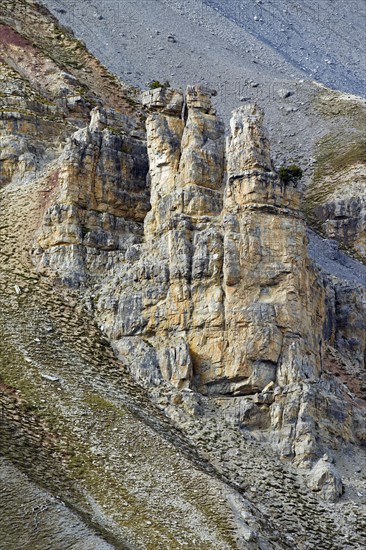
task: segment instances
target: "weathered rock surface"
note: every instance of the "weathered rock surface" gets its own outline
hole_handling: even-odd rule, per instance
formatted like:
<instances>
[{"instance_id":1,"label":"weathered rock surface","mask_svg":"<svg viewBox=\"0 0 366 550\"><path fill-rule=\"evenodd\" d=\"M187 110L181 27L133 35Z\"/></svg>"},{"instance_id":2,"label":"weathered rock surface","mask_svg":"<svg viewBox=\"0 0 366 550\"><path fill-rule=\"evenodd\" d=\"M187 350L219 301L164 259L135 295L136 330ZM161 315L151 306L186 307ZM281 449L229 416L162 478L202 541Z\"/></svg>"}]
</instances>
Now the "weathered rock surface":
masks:
<instances>
[{"instance_id":1,"label":"weathered rock surface","mask_svg":"<svg viewBox=\"0 0 366 550\"><path fill-rule=\"evenodd\" d=\"M182 117L184 99L171 90L149 91L142 100L151 112L147 120L147 135L150 166L151 208L145 219L144 242L130 247L115 272L115 279L102 288L96 301L97 315L118 349L124 349L124 339L142 339L155 349L152 369L146 376L155 379L156 359L163 378L179 388L190 387L210 395L257 395L246 406L246 413L239 423L260 438L265 437L280 450L282 456L308 467L329 448L340 449L331 439L347 444L362 440L363 404L351 404L345 388L332 378L325 365L342 364L346 374L357 371L361 385L364 375L364 312L362 288L324 280L308 258L305 224L299 211L299 191L279 181L271 164L267 139L262 128L263 115L257 106L244 106L234 113L225 156L223 150L222 125L208 105L209 92L198 88L189 88L186 101L186 115ZM133 354L124 358L135 371ZM271 392L263 392L270 382L274 384ZM198 148L198 152L191 148L192 141ZM362 390L355 394L363 398Z\"/></svg>"},{"instance_id":2,"label":"weathered rock surface","mask_svg":"<svg viewBox=\"0 0 366 550\"><path fill-rule=\"evenodd\" d=\"M89 127L77 131L69 139L54 171L49 177L54 189L52 202L45 212L43 225L38 238L38 247L33 251L40 269L56 271L61 278L69 284L75 285L85 282L89 272L100 270L107 259L105 252L125 250L129 245L135 243L141 233L141 223L149 207L149 200L146 185L147 160L144 146L140 140L111 132L108 126L108 116L106 112L97 107L91 111L91 119ZM118 120L121 127L123 121Z\"/></svg>"},{"instance_id":3,"label":"weathered rock surface","mask_svg":"<svg viewBox=\"0 0 366 550\"><path fill-rule=\"evenodd\" d=\"M107 129L107 115L99 109L92 111L89 128L76 132L61 157L62 169L57 191L59 204L51 206L45 215L34 257L40 269L51 268L69 285L94 280L97 290L92 299L99 322L110 338L117 353L143 385L160 385L164 379L178 388L191 388L208 395L254 396L240 424L260 438L266 437L286 458L308 468L330 447L339 450L339 445L331 442L334 435L346 445L363 439L362 406L349 403L345 388L331 377L333 365L345 364L347 373L358 373L357 398L363 398L365 339L363 289L322 278L308 257L306 227L300 211L300 191L279 179L271 163L268 140L263 129L263 112L255 105L244 106L235 111L231 123L231 133L225 148L223 125L210 104L210 90L190 86L185 97L171 89L152 90L141 97L149 113L146 123L151 210L147 212L143 149L132 149L130 165L123 161L125 148ZM109 171L104 155L112 159ZM104 280L104 269L110 272L109 280ZM271 393L263 392L272 383ZM134 161L140 168L133 172ZM130 169L120 174L126 164Z\"/></svg>"},{"instance_id":4,"label":"weathered rock surface","mask_svg":"<svg viewBox=\"0 0 366 550\"><path fill-rule=\"evenodd\" d=\"M237 392L251 393L262 390L268 383L276 380L282 385L317 376L320 372L321 350L322 292L307 258L307 240L304 222L298 210L299 202L298 192L292 186L283 184L273 171L266 139L261 128L263 115L258 109L244 106L235 113L231 123L231 136L228 149L228 177L223 208L225 317L228 336L228 352L225 360L228 380L238 380Z\"/></svg>"},{"instance_id":5,"label":"weathered rock surface","mask_svg":"<svg viewBox=\"0 0 366 550\"><path fill-rule=\"evenodd\" d=\"M314 173L309 185L305 191L304 200L304 207L310 221L318 231L328 238L337 240L343 248L351 252L365 264L366 258L366 144L365 138L366 132L366 105L365 100L354 96L338 95L334 92L324 90L317 100L317 108L320 115L329 119L334 117L334 129L318 140L315 156Z\"/></svg>"},{"instance_id":6,"label":"weathered rock surface","mask_svg":"<svg viewBox=\"0 0 366 550\"><path fill-rule=\"evenodd\" d=\"M150 92L152 113L147 120L152 207L145 221L146 242L137 260L126 265L124 274L117 275L126 282L126 297L119 295L119 309L113 327L113 338L143 333L157 346L175 336L185 338L191 355L191 361L176 362L178 371L185 364L181 376L187 380L188 365L192 360L194 376L193 384L210 393L253 393L262 389L276 377L280 354L286 359L291 342L300 339L299 347L308 346L309 362L300 368L316 374L320 363L319 347L321 324L315 317L322 315L312 303L308 306L309 320L304 314L305 300L301 303L299 295L303 287L314 290L316 275L310 283L301 279L309 270L307 266L305 225L298 211L299 198L295 189L285 188L271 169L269 150L261 128L262 115L257 108L243 108L235 115L231 139L228 150L228 183L223 197L224 149L222 124L215 116L202 90L190 88L187 95L187 121L181 119L181 100L176 111L166 106L157 113L157 101ZM131 297L129 276L140 283L140 292ZM293 296L291 309L288 305L289 292ZM319 326L319 334L314 333L313 326ZM148 269L144 280L141 272ZM172 101L166 97L166 105ZM157 284L153 292L154 278Z\"/></svg>"},{"instance_id":7,"label":"weathered rock surface","mask_svg":"<svg viewBox=\"0 0 366 550\"><path fill-rule=\"evenodd\" d=\"M13 461L30 440L32 452L40 451L43 463L33 473L38 481L51 454L58 484L64 472L79 479L80 486L71 490L73 480L66 476L62 491L71 491L70 502L89 516L97 511L97 524L138 546L170 547L182 528L168 519L178 514L186 531L181 543L192 547L247 548L361 548L365 524L362 474L343 466L345 455L351 467L364 458L363 445L366 440L365 375L365 288L322 273L308 257L306 227L300 208L300 190L280 180L272 164L261 108L252 103L234 111L226 143L223 123L211 105L212 90L191 85L185 95L168 88L150 90L140 100L147 113L145 134L142 123L146 121L134 94L111 79L81 46L52 26L31 0L6 3L4 25L12 29L4 34L5 101L11 104L17 91L16 111L6 111L0 128L6 144L1 167L1 321L0 384L7 420L0 434L9 443L14 430L20 437L8 448ZM70 66L70 76L52 73L63 51L70 63L70 50L81 56L87 71ZM24 29L24 12L34 21L39 17L44 43L38 42L33 29ZM335 505L319 504L317 497L336 501L341 496L343 475L345 494ZM26 451L20 462L22 468L34 468ZM351 500L354 504L348 528L344 512ZM33 84L31 77L38 62L41 82ZM40 118L41 131L32 145L32 135ZM60 123L45 116L44 102ZM308 469L305 475L294 473L293 465ZM354 247L360 233L357 225L351 240ZM163 507L171 487L168 516ZM209 487L209 495L201 499L202 487ZM19 43L27 50L24 59L19 52ZM81 100L72 95L82 86ZM29 117L20 111L29 106Z\"/></svg>"},{"instance_id":8,"label":"weathered rock surface","mask_svg":"<svg viewBox=\"0 0 366 550\"><path fill-rule=\"evenodd\" d=\"M323 498L330 501L335 501L338 497L342 495L343 489L343 485L340 477L333 465L329 462L327 457L326 457L319 460L310 471L308 483L312 491L316 492L320 492Z\"/></svg>"}]
</instances>

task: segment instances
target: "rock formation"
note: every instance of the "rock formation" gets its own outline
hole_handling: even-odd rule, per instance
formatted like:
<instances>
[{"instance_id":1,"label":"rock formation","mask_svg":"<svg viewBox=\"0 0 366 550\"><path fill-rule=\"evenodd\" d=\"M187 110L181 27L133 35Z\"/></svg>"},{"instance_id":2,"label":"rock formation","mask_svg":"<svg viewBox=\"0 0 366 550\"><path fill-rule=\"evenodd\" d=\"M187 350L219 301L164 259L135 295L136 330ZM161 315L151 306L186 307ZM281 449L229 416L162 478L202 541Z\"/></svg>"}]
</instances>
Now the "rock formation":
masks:
<instances>
[{"instance_id":1,"label":"rock formation","mask_svg":"<svg viewBox=\"0 0 366 550\"><path fill-rule=\"evenodd\" d=\"M124 250L140 233L140 225L149 207L149 201L145 186L145 178L147 167L146 159L141 141L124 135L115 135L109 130L106 112L97 107L91 111L91 120L89 126L79 130L69 139L60 159L59 167L52 175L52 182L55 192L52 203L46 211L38 241L39 247L33 251L35 256L40 255L39 263L40 269L56 272L67 283L74 286L85 282L89 272L103 267L102 257L106 258L105 252Z\"/></svg>"},{"instance_id":2,"label":"rock formation","mask_svg":"<svg viewBox=\"0 0 366 550\"><path fill-rule=\"evenodd\" d=\"M99 520L102 526L118 515L118 534L140 544L171 544L178 528L161 521L163 499L154 488L176 487L177 494L188 493L173 508L199 510L199 518L189 526L188 545L281 550L287 548L357 548L364 525L361 497L352 493L355 478L360 488L361 474L348 474L342 460L359 461L366 438L365 391L366 301L364 288L324 273L310 260L300 189L279 179L272 163L261 109L257 104L244 105L233 112L228 138L212 104L213 90L191 85L185 94L166 87L148 91L138 101L135 93L112 80L83 48L47 25L47 20L29 0L12 4L16 13L25 4L33 22L39 17L49 41L37 48L35 35L20 26L5 31L2 48L4 106L0 126L5 145L0 159L2 260L0 269L1 307L0 391L11 426L0 427L12 460L20 445L9 443L13 429L33 445L50 446L58 471L77 475L85 501L69 497L76 509L96 510L89 502L108 507L109 519ZM53 48L82 56L86 71L75 67L76 58L67 58L71 72L52 77L58 65L47 53ZM191 495L187 476L190 466L201 487L208 484L215 498L208 504ZM344 494L354 501L353 545L345 546ZM155 498L160 502L150 537L144 522ZM235 524L235 543L220 522L223 515ZM174 463L175 447L186 454L179 463L185 474L169 468ZM352 234L352 247L362 240L360 216ZM157 473L149 453L154 454L155 431L159 433ZM36 62L42 77L38 86L29 79ZM134 502L132 510L143 509L134 524L127 508ZM226 484L225 504L216 507L217 496ZM57 416L54 438L47 435L48 425ZM27 398L39 416L27 418ZM126 496L126 515L115 497ZM106 499L100 480L105 463ZM193 543L196 524L200 529L199 543ZM126 445L138 450L123 456ZM144 483L151 483L152 493L147 494ZM68 435L61 435L64 417ZM318 497L336 504L318 504ZM126 495L122 477L129 478ZM7 7L6 29L12 16ZM210 536L209 521L216 527ZM49 417L41 419L45 406ZM129 458L137 470L129 470ZM320 520L325 514L327 530ZM141 434L133 447L134 434ZM55 45L63 39L63 50ZM20 44L27 54L19 55Z\"/></svg>"},{"instance_id":3,"label":"rock formation","mask_svg":"<svg viewBox=\"0 0 366 550\"><path fill-rule=\"evenodd\" d=\"M146 121L151 183L151 210L145 218L145 244L126 252L129 260L122 266L118 278L125 281L125 295L118 284L118 309L111 335L114 339L144 335L163 358L162 373L177 385L190 384L208 394L254 394L282 375L284 383L306 376L310 378L319 375L322 355L321 343L322 321L322 292L307 258L305 225L298 210L299 198L296 189L283 185L273 171L266 139L262 134L262 115L256 106L235 113L227 153L227 170L224 164L224 139L222 122L215 116L207 93L197 88L189 88L182 116L183 98L171 90L156 90L143 99L152 112ZM176 342L180 352L160 348L166 341ZM131 303L131 279L136 280L138 292ZM224 194L224 172L227 182ZM307 355L306 364L300 359ZM286 365L280 375L282 362Z\"/></svg>"},{"instance_id":4,"label":"rock formation","mask_svg":"<svg viewBox=\"0 0 366 550\"><path fill-rule=\"evenodd\" d=\"M299 211L299 194L293 186L283 184L274 172L270 159L268 144L262 129L263 114L257 107L245 106L236 111L231 121L231 134L228 147L228 170L223 212L224 256L225 325L228 336L227 355L225 359L228 380L238 380L236 393L260 391L270 383L277 381L281 386L307 378L317 378L321 370L322 350L322 325L324 314L322 310L322 292L307 258L307 240L304 221Z\"/></svg>"},{"instance_id":5,"label":"rock formation","mask_svg":"<svg viewBox=\"0 0 366 550\"><path fill-rule=\"evenodd\" d=\"M363 409L343 401L346 391L327 375L325 365L351 360L361 374L364 370L364 309L357 289L354 308L350 303L347 289L323 279L308 257L305 221L299 209L300 196L297 188L280 180L271 163L268 140L263 129L263 113L257 105L243 106L233 113L230 135L225 148L223 123L216 115L211 104L210 90L189 86L186 97L171 89L160 89L145 93L142 100L149 113L146 121L151 209L147 212L143 169L127 172L119 179L108 178L106 154L112 157L111 174L115 174L116 166L130 166L144 156L135 148L129 165L117 150L123 144L108 132L106 115L94 110L89 128L75 133L65 150L58 194L59 203L48 208L38 239L38 268L51 267L66 282L74 284L93 280L97 289L92 301L100 324L110 339L118 357L129 365L137 380L145 386L158 385L164 380L179 389L189 388L218 399L233 396L231 417L257 437L265 437L287 458L308 468L333 445L330 441L333 433L346 444L362 439ZM124 186L133 192L125 202L121 193ZM237 419L234 409L239 406L242 412ZM104 179L97 178L102 166ZM343 407L342 418L337 417Z\"/></svg>"},{"instance_id":6,"label":"rock formation","mask_svg":"<svg viewBox=\"0 0 366 550\"><path fill-rule=\"evenodd\" d=\"M366 182L366 143L365 139L366 129L365 123L366 111L366 103L364 99L344 94L339 94L329 90L323 90L317 100L317 109L320 114L332 119L334 127L330 132L318 140L315 155L315 170L311 181L304 194L304 206L310 221L319 231L328 238L337 240L343 248L355 255L365 264L366 258L366 200L365 196ZM345 120L345 114L350 118Z\"/></svg>"}]
</instances>

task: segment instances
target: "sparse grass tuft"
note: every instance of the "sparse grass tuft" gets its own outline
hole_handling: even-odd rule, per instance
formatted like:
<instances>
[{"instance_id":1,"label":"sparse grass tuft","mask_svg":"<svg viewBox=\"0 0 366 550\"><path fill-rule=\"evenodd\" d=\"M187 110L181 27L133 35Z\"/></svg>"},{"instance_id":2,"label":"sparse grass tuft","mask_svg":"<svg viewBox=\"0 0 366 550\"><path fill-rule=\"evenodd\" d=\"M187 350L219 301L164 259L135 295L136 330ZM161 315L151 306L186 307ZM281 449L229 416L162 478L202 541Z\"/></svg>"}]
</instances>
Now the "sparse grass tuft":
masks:
<instances>
[{"instance_id":1,"label":"sparse grass tuft","mask_svg":"<svg viewBox=\"0 0 366 550\"><path fill-rule=\"evenodd\" d=\"M298 166L294 164L295 165L285 166L281 166L278 172L278 174L282 182L286 184L293 183L295 186L301 179L303 174L302 169Z\"/></svg>"},{"instance_id":2,"label":"sparse grass tuft","mask_svg":"<svg viewBox=\"0 0 366 550\"><path fill-rule=\"evenodd\" d=\"M153 80L149 85L149 87L152 91L154 89L165 88L169 88L170 86L170 85L169 81L165 81L164 84L157 80Z\"/></svg>"}]
</instances>

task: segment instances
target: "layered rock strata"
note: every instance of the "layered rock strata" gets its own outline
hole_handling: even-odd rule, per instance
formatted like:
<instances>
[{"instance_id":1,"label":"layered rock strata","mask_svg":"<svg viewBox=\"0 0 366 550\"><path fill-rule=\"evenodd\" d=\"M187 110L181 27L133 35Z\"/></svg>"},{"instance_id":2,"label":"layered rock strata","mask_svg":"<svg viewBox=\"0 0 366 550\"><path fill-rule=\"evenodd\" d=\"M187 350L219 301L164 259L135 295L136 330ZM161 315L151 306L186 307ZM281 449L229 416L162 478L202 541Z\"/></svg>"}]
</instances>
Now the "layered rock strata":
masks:
<instances>
[{"instance_id":1,"label":"layered rock strata","mask_svg":"<svg viewBox=\"0 0 366 550\"><path fill-rule=\"evenodd\" d=\"M292 186L283 184L275 173L270 159L268 143L262 129L263 113L256 107L242 107L233 114L227 154L227 181L222 218L224 239L224 261L223 278L225 297L225 311L226 331L228 343L225 360L225 373L228 380L238 380L237 392L253 393L276 381L281 385L307 378L316 378L321 371L322 351L322 325L324 314L322 290L309 263L305 225L299 211L299 192Z\"/></svg>"},{"instance_id":2,"label":"layered rock strata","mask_svg":"<svg viewBox=\"0 0 366 550\"><path fill-rule=\"evenodd\" d=\"M79 130L68 139L58 164L49 178L54 190L51 203L46 210L33 255L40 269L45 273L56 272L61 279L69 285L76 286L85 283L89 276L95 272L101 273L108 262L113 262L113 254L105 254L124 250L141 236L141 223L149 207L149 201L145 180L147 161L144 147L140 140L121 134L113 133L110 128L112 114L97 106L91 112L91 120L89 126Z\"/></svg>"},{"instance_id":3,"label":"layered rock strata","mask_svg":"<svg viewBox=\"0 0 366 550\"><path fill-rule=\"evenodd\" d=\"M366 101L362 98L339 93L332 90L322 89L317 98L315 105L319 114L332 121L333 129L318 139L314 153L314 172L308 185L304 191L303 204L309 220L314 227L327 238L337 240L342 247L358 258L364 264L366 260L366 165Z\"/></svg>"},{"instance_id":4,"label":"layered rock strata","mask_svg":"<svg viewBox=\"0 0 366 550\"><path fill-rule=\"evenodd\" d=\"M263 124L263 112L255 105L240 107L232 116L230 134L225 145L223 124L212 107L210 90L190 86L185 96L171 89L150 90L141 99L149 113L146 121L149 168L148 173L142 145L130 139L121 140L110 131L102 108L94 109L89 127L75 133L64 150L55 204L46 211L34 257L41 269L52 269L68 284L92 285L89 302L118 355L140 383L150 388L168 382L180 390L191 389L213 397L233 423L251 432L254 437L270 441L284 457L309 468L326 452L363 440L365 413L361 402L365 344L363 336L361 289L351 290L323 278L308 257L305 223L299 209L300 193L292 184L285 185L274 172ZM350 371L355 351L360 379L359 392L350 401L346 388L331 375L338 369ZM344 306L353 291L357 305ZM348 320L355 338L349 339Z\"/></svg>"},{"instance_id":5,"label":"layered rock strata","mask_svg":"<svg viewBox=\"0 0 366 550\"><path fill-rule=\"evenodd\" d=\"M142 98L148 121L135 94L108 72L64 29L32 0L8 0L2 3L0 45L2 59L0 132L5 146L1 151L0 344L1 449L11 460L107 530L116 543L169 548L178 540L194 548L361 548L365 529L363 464L365 435L365 296L363 288L321 273L308 259L304 223L300 213L298 189L281 183L272 166L260 108L253 105L235 111L226 145L223 124L212 107L210 90L191 86L185 95L169 89L149 91ZM362 242L362 225L355 225L349 234L351 243ZM320 503L316 496L335 501L345 493L337 504ZM291 463L307 467L303 476Z\"/></svg>"},{"instance_id":6,"label":"layered rock strata","mask_svg":"<svg viewBox=\"0 0 366 550\"><path fill-rule=\"evenodd\" d=\"M215 115L209 101L209 94L198 88L189 88L184 106L183 97L171 90L156 90L143 99L152 112L147 119L147 132L151 187L151 210L145 219L145 245L128 249L122 275L124 291L119 287L119 309L113 323L112 336L114 340L142 335L159 351L165 377L179 385L181 380L207 393L238 394L255 393L277 379L283 380L317 376L321 369L322 352L323 292L307 259L305 225L298 210L299 198L297 190L282 184L274 172L270 159L268 144L262 129L262 113L257 106L238 109L232 120L232 133L225 153L222 122ZM178 341L179 351L170 353L160 343ZM134 285L138 290L131 303L131 289Z\"/></svg>"}]
</instances>

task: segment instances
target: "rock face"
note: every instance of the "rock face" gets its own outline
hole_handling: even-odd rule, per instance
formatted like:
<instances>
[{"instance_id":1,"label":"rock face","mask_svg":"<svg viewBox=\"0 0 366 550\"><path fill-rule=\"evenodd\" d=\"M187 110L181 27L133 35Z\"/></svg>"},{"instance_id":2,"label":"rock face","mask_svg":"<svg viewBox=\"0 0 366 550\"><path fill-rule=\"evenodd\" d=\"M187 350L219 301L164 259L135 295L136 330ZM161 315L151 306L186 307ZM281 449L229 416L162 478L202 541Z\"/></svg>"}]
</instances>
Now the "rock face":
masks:
<instances>
[{"instance_id":1,"label":"rock face","mask_svg":"<svg viewBox=\"0 0 366 550\"><path fill-rule=\"evenodd\" d=\"M309 185L304 194L304 207L311 222L317 230L328 238L337 240L343 248L351 252L365 264L366 258L366 154L365 127L366 105L365 100L354 96L340 95L328 90L322 92L317 101L317 108L320 114L333 119L334 129L318 141L315 156L314 173ZM345 122L345 114L351 118Z\"/></svg>"},{"instance_id":2,"label":"rock face","mask_svg":"<svg viewBox=\"0 0 366 550\"><path fill-rule=\"evenodd\" d=\"M321 222L321 228L324 234L331 239L335 238L341 242L347 249L353 249L360 258L366 259L366 201L365 196L356 197L352 195L348 200L335 198L324 205L314 208L314 214ZM350 174L343 175L344 180L354 179L357 175L354 171ZM363 175L363 187L366 188L366 171L362 169Z\"/></svg>"},{"instance_id":3,"label":"rock face","mask_svg":"<svg viewBox=\"0 0 366 550\"><path fill-rule=\"evenodd\" d=\"M231 136L228 147L228 177L223 208L225 316L228 338L227 355L225 359L228 380L238 380L237 392L251 393L262 390L267 384L276 380L282 385L304 378L315 378L320 374L322 353L321 344L322 318L322 291L310 266L307 256L307 240L304 222L299 212L299 194L292 186L283 184L274 172L270 160L268 144L261 127L263 115L257 108L242 107L235 113L231 122Z\"/></svg>"},{"instance_id":4,"label":"rock face","mask_svg":"<svg viewBox=\"0 0 366 550\"><path fill-rule=\"evenodd\" d=\"M315 492L321 492L323 498L327 500L334 501L340 496L342 495L343 489L343 485L339 475L333 466L328 461L327 457L326 457L319 460L312 469L309 475L309 487Z\"/></svg>"},{"instance_id":5,"label":"rock face","mask_svg":"<svg viewBox=\"0 0 366 550\"><path fill-rule=\"evenodd\" d=\"M300 211L299 190L291 184L281 182L271 163L268 141L263 126L263 113L257 105L242 106L233 113L229 137L225 145L223 124L211 106L211 90L189 86L186 96L169 88L146 92L141 99L149 113L146 121L149 170L145 186L146 167L142 146L130 139L119 139L108 130L108 116L100 109L93 110L89 127L75 133L64 150L55 203L46 211L34 257L40 269L53 269L67 284L93 283L97 291L91 299L98 320L110 339L118 357L129 366L137 380L148 387L167 382L179 389L192 389L220 400L220 396L238 398L245 412L239 419L232 408L232 418L256 437L265 437L286 457L307 468L330 447L332 435L347 444L365 438L362 428L363 408L349 403L344 387L330 376L342 363L346 371L359 373L358 397L362 397L365 347L362 292L322 278L308 257L306 227ZM148 212L149 187L151 208Z\"/></svg>"},{"instance_id":6,"label":"rock face","mask_svg":"<svg viewBox=\"0 0 366 550\"><path fill-rule=\"evenodd\" d=\"M228 139L211 103L212 90L192 85L184 95L169 88L148 91L137 101L137 91L125 89L92 58L78 42L61 29L31 0L8 1L0 18L5 28L0 37L3 72L0 82L3 107L0 128L5 145L0 162L1 189L0 306L0 397L7 421L1 423L0 434L8 457L34 472L38 480L47 469L59 494L58 480L63 479L70 503L94 517L100 505L100 524L121 541L130 541L132 546L170 547L178 539L190 547L301 549L359 547L364 532L362 475L357 472L366 439L365 390L365 332L366 304L364 287L322 273L308 258L305 223L300 210L300 191L282 182L273 167L261 109L253 103L233 112ZM320 505L316 496L336 501L345 489L347 497L333 506ZM354 524L350 530L343 517L351 499ZM293 469L294 465L307 469L306 476ZM36 66L41 82L31 80Z\"/></svg>"},{"instance_id":7,"label":"rock face","mask_svg":"<svg viewBox=\"0 0 366 550\"><path fill-rule=\"evenodd\" d=\"M114 288L115 281L103 289L97 305L103 325L108 327L113 341L128 337L145 338L157 351L163 375L178 387L188 387L194 379L201 385L205 359L216 361L210 356L216 342L221 348L223 317L222 292L220 283L222 260L222 238L220 234L218 217L222 207L222 187L224 147L223 124L215 117L208 95L192 87L188 92L182 119L183 97L172 90L156 91L143 98L152 110L147 120L148 149L150 164L151 196L151 210L145 218L145 245L129 247L117 273L119 284ZM205 338L204 350L198 350ZM219 361L220 350L214 353ZM209 362L207 368L212 368Z\"/></svg>"},{"instance_id":8,"label":"rock face","mask_svg":"<svg viewBox=\"0 0 366 550\"><path fill-rule=\"evenodd\" d=\"M118 277L125 285L124 295L119 284L118 311L113 322L112 339L144 335L170 365L161 369L166 378L178 386L190 384L207 394L253 394L277 379L283 384L305 377L316 378L321 370L322 353L323 292L309 263L306 251L307 241L304 222L298 210L299 198L297 190L281 183L272 168L267 141L262 129L263 114L257 106L243 107L234 113L226 154L226 164L222 122L215 116L209 100L209 92L189 87L182 117L183 98L171 90L155 91L143 99L152 111L146 121L151 184L151 210L145 220L145 244L140 247L137 256L130 250L126 256L133 259L123 266ZM131 297L131 278L137 282L138 292ZM99 305L103 319L105 302L101 300ZM168 350L163 347L167 341L176 345ZM111 322L104 316L106 326ZM227 180L224 193L224 175Z\"/></svg>"},{"instance_id":9,"label":"rock face","mask_svg":"<svg viewBox=\"0 0 366 550\"><path fill-rule=\"evenodd\" d=\"M86 281L89 272L101 269L107 260L106 251L110 252L124 250L137 239L141 233L141 223L149 207L149 200L146 185L147 160L144 148L140 140L112 133L108 124L117 123L103 110L97 107L91 111L91 119L89 127L79 130L69 139L59 162L59 166L50 177L55 190L52 203L45 212L43 224L38 237L38 245L33 252L40 269L56 271L61 278L70 285L77 285Z\"/></svg>"}]
</instances>

